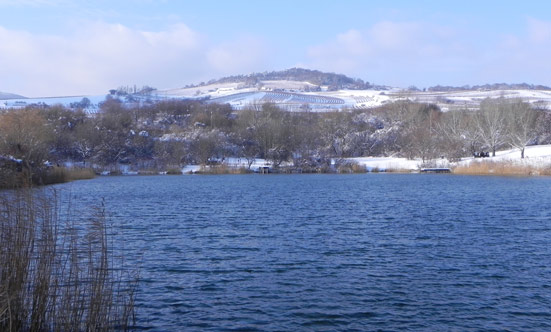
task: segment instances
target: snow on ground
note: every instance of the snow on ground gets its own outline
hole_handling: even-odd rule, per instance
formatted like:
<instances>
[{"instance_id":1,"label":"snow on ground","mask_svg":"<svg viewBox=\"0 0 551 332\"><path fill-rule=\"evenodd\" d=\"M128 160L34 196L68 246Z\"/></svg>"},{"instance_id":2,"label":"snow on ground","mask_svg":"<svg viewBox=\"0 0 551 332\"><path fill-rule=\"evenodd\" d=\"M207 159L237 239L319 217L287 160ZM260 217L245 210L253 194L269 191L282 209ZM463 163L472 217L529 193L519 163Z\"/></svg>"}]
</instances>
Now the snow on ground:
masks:
<instances>
[{"instance_id":1,"label":"snow on ground","mask_svg":"<svg viewBox=\"0 0 551 332\"><path fill-rule=\"evenodd\" d=\"M305 87L313 88L318 86L308 82L295 81L281 80L271 80L269 81L261 81L262 85L262 89L274 90L274 89L297 90L303 91Z\"/></svg>"},{"instance_id":2,"label":"snow on ground","mask_svg":"<svg viewBox=\"0 0 551 332\"><path fill-rule=\"evenodd\" d=\"M462 159L458 164L463 165L467 165L473 162L485 161L508 162L515 164L536 167L551 167L551 145L536 145L534 146L529 146L525 148L525 158L521 159L521 153L519 149L513 149L498 151L496 151L496 156L487 158L475 158L471 157Z\"/></svg>"},{"instance_id":3,"label":"snow on ground","mask_svg":"<svg viewBox=\"0 0 551 332\"><path fill-rule=\"evenodd\" d=\"M97 110L101 102L105 101L105 95L98 95L96 96L77 96L55 97L26 98L20 99L16 99L0 100L0 109L13 108L24 108L30 105L36 104L40 104L53 105L60 104L64 106L68 106L72 103L76 103L80 102L84 98L88 98L90 101L90 107L86 109L90 112L98 111Z\"/></svg>"},{"instance_id":4,"label":"snow on ground","mask_svg":"<svg viewBox=\"0 0 551 332\"><path fill-rule=\"evenodd\" d=\"M312 85L307 82L285 81L263 81L264 85L257 87L246 87L241 83L220 83L197 87L156 91L156 96L166 98L209 98L213 101L228 103L237 109L241 109L251 104L260 102L271 101L281 106L292 110L302 103L296 101L290 102L284 98L272 100L272 95L279 92L286 93L293 93L310 105L313 111L322 111L351 108L369 108L378 107L390 102L406 99L421 102L437 104L444 111L459 109L476 109L482 100L489 98L520 98L531 103L540 103L547 108L551 106L551 91L541 90L505 90L471 91L427 92L410 92L395 88L384 91L376 90L348 90L328 91L322 87L322 91L310 92L301 92L304 87ZM330 102L315 102L327 98L339 98L345 102L337 105Z\"/></svg>"},{"instance_id":5,"label":"snow on ground","mask_svg":"<svg viewBox=\"0 0 551 332\"><path fill-rule=\"evenodd\" d=\"M536 146L528 146L525 150L525 158L521 160L521 153L519 149L512 149L496 151L496 157L480 158L469 157L463 158L459 163L450 163L443 159L432 161L431 167L452 167L456 165L468 165L472 162L494 161L495 162L506 162L515 164L540 168L545 167L551 167L551 145L538 145ZM370 171L374 169L385 170L407 170L412 171L419 170L422 166L422 160L418 159L410 160L410 159L394 157L360 157L348 159L363 165Z\"/></svg>"},{"instance_id":6,"label":"snow on ground","mask_svg":"<svg viewBox=\"0 0 551 332\"><path fill-rule=\"evenodd\" d=\"M398 171L402 170L405 171L409 171L418 170L422 162L420 159L416 159L412 160L404 158L394 157L358 157L356 158L348 158L348 159L356 162L360 165L365 166L368 171L372 171L376 169L383 171L388 171L393 170Z\"/></svg>"},{"instance_id":7,"label":"snow on ground","mask_svg":"<svg viewBox=\"0 0 551 332\"><path fill-rule=\"evenodd\" d=\"M201 167L200 165L186 165L186 166L182 168L182 173L185 174L191 174L199 171Z\"/></svg>"},{"instance_id":8,"label":"snow on ground","mask_svg":"<svg viewBox=\"0 0 551 332\"><path fill-rule=\"evenodd\" d=\"M346 102L347 106L357 108L368 108L377 107L382 105L391 101L391 97L388 96L385 91L373 90L337 90L339 91L325 92L323 93L324 95L344 99Z\"/></svg>"},{"instance_id":9,"label":"snow on ground","mask_svg":"<svg viewBox=\"0 0 551 332\"><path fill-rule=\"evenodd\" d=\"M456 163L450 163L445 159L434 160L430 163L431 167L446 168L452 168L458 165L467 165L473 162L483 162L487 161L504 162L533 167L538 168L546 168L551 167L551 145L528 146L525 151L525 159L520 159L520 150L516 149L503 150L496 152L496 157L481 158L467 157ZM423 166L422 159L409 159L398 157L356 157L354 158L346 158L346 160L352 161L364 166L369 173L376 170L383 172L388 171L416 172L420 170ZM230 157L221 161L221 163L231 168L249 168L247 158L241 157ZM255 158L250 167L250 170L255 171L262 167L272 167L271 163L265 159ZM181 169L183 174L192 174L200 171L201 165L187 165ZM128 168L121 168L123 175L130 175L137 174L137 172L133 172ZM281 166L291 166L291 163L285 163Z\"/></svg>"},{"instance_id":10,"label":"snow on ground","mask_svg":"<svg viewBox=\"0 0 551 332\"><path fill-rule=\"evenodd\" d=\"M207 96L211 96L213 98L227 96L240 92L256 91L256 88L245 88L242 83L218 83L214 84L187 88L183 88L160 90L154 92L160 96L174 97L193 98L199 98Z\"/></svg>"},{"instance_id":11,"label":"snow on ground","mask_svg":"<svg viewBox=\"0 0 551 332\"><path fill-rule=\"evenodd\" d=\"M239 169L242 168L248 168L248 160L242 156L242 158L236 157L231 157L229 158L225 158L221 163L231 168ZM264 159L259 158L255 158L252 162L250 169L254 171L259 169L261 167L271 166L271 164ZM182 170L182 174L192 174L200 171L201 167L200 165L186 165Z\"/></svg>"},{"instance_id":12,"label":"snow on ground","mask_svg":"<svg viewBox=\"0 0 551 332\"><path fill-rule=\"evenodd\" d=\"M390 101L391 97L387 96L384 91L374 90L349 90L327 91L326 87L321 87L323 91L309 92L303 92L307 87L312 88L317 86L308 82L279 80L263 81L258 87L246 86L242 83L218 83L202 86L187 88L160 90L155 93L160 97L201 98L207 97L214 102L228 103L238 110L255 103L270 101L293 110L301 105L300 98L304 99L304 103L309 103L314 111L324 111L345 108L364 108L380 106ZM290 100L292 98L281 98L273 100L273 94L280 93L295 93L297 98ZM342 99L344 103L333 104L332 98Z\"/></svg>"},{"instance_id":13,"label":"snow on ground","mask_svg":"<svg viewBox=\"0 0 551 332\"><path fill-rule=\"evenodd\" d=\"M234 157L230 158L226 158L223 163L231 167L240 168L244 167L247 168L248 166L248 160L245 158L237 158ZM250 169L257 169L260 167L270 166L271 164L267 161L265 159L259 158L255 158L252 162Z\"/></svg>"},{"instance_id":14,"label":"snow on ground","mask_svg":"<svg viewBox=\"0 0 551 332\"><path fill-rule=\"evenodd\" d=\"M161 100L175 98L198 99L207 99L213 102L228 103L236 109L242 109L252 104L258 103L271 102L291 111L302 109L303 104L308 104L311 110L320 112L353 108L357 109L378 107L390 102L407 99L420 102L437 104L443 111L466 109L477 109L481 101L487 98L521 98L530 103L544 107L551 108L551 91L545 90L488 90L435 92L407 91L397 88L390 88L386 90L348 90L328 91L326 86L321 86L321 91L304 91L316 86L308 82L280 80L261 81L257 86L252 86L241 83L217 83L195 87L157 90L150 95L134 97L141 99ZM58 104L67 105L77 102L86 97L95 105L88 110L92 113L99 103L104 100L105 96L83 96L16 99L0 99L0 108L23 108L31 104L44 103L48 105Z\"/></svg>"},{"instance_id":15,"label":"snow on ground","mask_svg":"<svg viewBox=\"0 0 551 332\"><path fill-rule=\"evenodd\" d=\"M476 91L458 91L436 92L400 92L392 94L393 100L401 96L415 101L427 103L432 103L436 104L444 111L456 109L477 109L481 101L487 98L520 98L524 101L534 104L537 103L548 108L551 104L551 91L545 90L478 90Z\"/></svg>"}]
</instances>

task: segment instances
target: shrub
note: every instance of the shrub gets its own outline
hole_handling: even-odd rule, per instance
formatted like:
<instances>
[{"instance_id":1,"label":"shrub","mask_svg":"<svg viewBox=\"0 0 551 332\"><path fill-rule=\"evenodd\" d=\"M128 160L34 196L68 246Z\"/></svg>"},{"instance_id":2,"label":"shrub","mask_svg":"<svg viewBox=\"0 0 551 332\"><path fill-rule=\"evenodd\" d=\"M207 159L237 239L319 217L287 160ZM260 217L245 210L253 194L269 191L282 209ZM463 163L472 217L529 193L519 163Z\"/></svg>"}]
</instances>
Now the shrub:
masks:
<instances>
[{"instance_id":1,"label":"shrub","mask_svg":"<svg viewBox=\"0 0 551 332\"><path fill-rule=\"evenodd\" d=\"M336 166L338 174L339 173L365 173L367 172L367 168L365 166L358 163L357 162L348 160L337 164Z\"/></svg>"},{"instance_id":2,"label":"shrub","mask_svg":"<svg viewBox=\"0 0 551 332\"><path fill-rule=\"evenodd\" d=\"M168 169L166 173L168 175L180 175L182 174L182 170L181 169L173 168L172 169Z\"/></svg>"}]
</instances>

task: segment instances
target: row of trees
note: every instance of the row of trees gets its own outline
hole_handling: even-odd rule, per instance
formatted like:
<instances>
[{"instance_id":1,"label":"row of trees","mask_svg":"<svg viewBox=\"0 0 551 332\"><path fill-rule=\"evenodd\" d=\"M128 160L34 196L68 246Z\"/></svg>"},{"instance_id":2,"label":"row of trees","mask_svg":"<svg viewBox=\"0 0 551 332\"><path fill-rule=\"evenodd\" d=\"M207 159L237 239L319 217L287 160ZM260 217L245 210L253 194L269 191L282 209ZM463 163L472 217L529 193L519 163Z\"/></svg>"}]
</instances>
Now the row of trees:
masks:
<instances>
[{"instance_id":1,"label":"row of trees","mask_svg":"<svg viewBox=\"0 0 551 332\"><path fill-rule=\"evenodd\" d=\"M236 113L230 106L196 101L165 101L146 106L127 106L117 98L108 97L97 114L89 115L82 111L58 106L37 109L9 110L0 113L0 156L5 159L9 156L21 160L29 167L43 167L45 161L60 163L68 160L101 166L122 163L130 164L138 168L155 168L180 167L186 164L207 164L231 156L247 158L250 166L256 157L268 159L276 166L288 161L298 167L315 168L328 163L331 158L399 155L411 158L421 158L425 161L442 157L452 160L481 151L490 151L494 154L497 149L508 147L518 148L522 157L528 144L542 144L551 142L551 118L546 110L539 110L520 100L488 99L482 102L479 111L456 111L443 113L435 105L401 101L375 109L319 113L307 112L287 112L272 104L257 104Z\"/></svg>"},{"instance_id":2,"label":"row of trees","mask_svg":"<svg viewBox=\"0 0 551 332\"><path fill-rule=\"evenodd\" d=\"M549 115L545 110L535 109L529 104L519 99L502 99L484 99L478 111L457 111L442 113L436 109L432 109L410 114L410 118L405 120L407 131L410 136L409 145L405 150L409 157L417 156L426 159L432 159L440 155L452 160L471 154L490 151L493 157L499 148L517 148L520 152L520 157L524 159L524 150L527 145L549 143L550 123Z\"/></svg>"}]
</instances>

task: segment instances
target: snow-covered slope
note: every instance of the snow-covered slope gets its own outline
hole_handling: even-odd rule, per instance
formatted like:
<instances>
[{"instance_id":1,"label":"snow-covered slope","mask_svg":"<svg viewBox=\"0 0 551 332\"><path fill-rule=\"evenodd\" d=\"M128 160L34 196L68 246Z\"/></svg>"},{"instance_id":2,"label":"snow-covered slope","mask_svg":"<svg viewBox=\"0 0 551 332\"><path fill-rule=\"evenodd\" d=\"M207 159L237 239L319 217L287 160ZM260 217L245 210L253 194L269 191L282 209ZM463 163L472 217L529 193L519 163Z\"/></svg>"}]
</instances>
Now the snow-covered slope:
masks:
<instances>
[{"instance_id":1,"label":"snow-covered slope","mask_svg":"<svg viewBox=\"0 0 551 332\"><path fill-rule=\"evenodd\" d=\"M73 103L77 103L81 102L85 97L90 101L90 105L86 109L87 111L92 113L98 110L99 103L105 100L105 95L97 95L95 96L77 96L55 97L31 98L0 99L0 109L13 108L22 108L33 105L53 105L60 104L64 106L69 106Z\"/></svg>"},{"instance_id":2,"label":"snow-covered slope","mask_svg":"<svg viewBox=\"0 0 551 332\"><path fill-rule=\"evenodd\" d=\"M352 108L376 107L390 101L391 97L384 95L390 91L376 90L350 90L328 91L328 86L317 86L308 82L278 80L276 81L261 81L253 86L240 83L218 83L188 88L161 90L155 92L159 97L172 98L184 98L207 99L211 102L226 103L237 109L241 109L253 104L271 102L279 105L284 108L291 110L303 109L307 104L313 111L319 111ZM391 89L391 91L397 92L399 90Z\"/></svg>"},{"instance_id":3,"label":"snow-covered slope","mask_svg":"<svg viewBox=\"0 0 551 332\"><path fill-rule=\"evenodd\" d=\"M219 83L188 88L164 90L156 92L159 97L170 98L192 98L207 99L212 102L228 103L238 110L254 103L272 102L291 110L302 108L304 104L308 104L312 110L317 111L351 108L357 109L378 107L387 103L399 100L408 100L436 104L444 111L460 109L473 109L478 107L481 101L487 98L520 98L533 104L538 104L543 107L551 107L551 90L496 90L435 92L407 91L396 88L388 88L384 90L347 90L329 91L327 86L316 86L307 82L287 81L280 80L276 81L262 81L253 86L237 83Z\"/></svg>"},{"instance_id":4,"label":"snow-covered slope","mask_svg":"<svg viewBox=\"0 0 551 332\"><path fill-rule=\"evenodd\" d=\"M328 86L319 86L306 82L286 80L274 80L272 81L261 81L249 84L235 82L219 83L183 88L156 90L146 95L136 94L130 96L135 100L149 100L153 101L169 99L194 99L205 100L209 102L228 103L235 109L242 109L251 105L271 102L291 111L308 108L313 111L328 111L332 110L374 108L398 100L406 100L437 104L441 110L446 111L461 109L477 109L484 98L519 98L544 108L551 108L551 90L485 90L433 92L409 91L387 87L383 89L361 90L344 90L330 91ZM85 97L91 100L90 112L94 111L100 102L105 99L105 95L38 98L16 98L11 94L6 99L0 93L0 108L23 107L33 104L62 104L68 106L72 103L79 102Z\"/></svg>"},{"instance_id":5,"label":"snow-covered slope","mask_svg":"<svg viewBox=\"0 0 551 332\"><path fill-rule=\"evenodd\" d=\"M482 100L489 98L519 98L527 102L534 104L539 104L544 107L549 107L551 104L551 90L484 90L480 91L460 91L438 92L401 92L389 94L392 99L401 98L407 98L411 100L436 104L444 111L459 109L470 109L477 108Z\"/></svg>"},{"instance_id":6,"label":"snow-covered slope","mask_svg":"<svg viewBox=\"0 0 551 332\"><path fill-rule=\"evenodd\" d=\"M25 97L15 94L3 92L0 91L0 100L18 99L20 99L25 98Z\"/></svg>"}]
</instances>

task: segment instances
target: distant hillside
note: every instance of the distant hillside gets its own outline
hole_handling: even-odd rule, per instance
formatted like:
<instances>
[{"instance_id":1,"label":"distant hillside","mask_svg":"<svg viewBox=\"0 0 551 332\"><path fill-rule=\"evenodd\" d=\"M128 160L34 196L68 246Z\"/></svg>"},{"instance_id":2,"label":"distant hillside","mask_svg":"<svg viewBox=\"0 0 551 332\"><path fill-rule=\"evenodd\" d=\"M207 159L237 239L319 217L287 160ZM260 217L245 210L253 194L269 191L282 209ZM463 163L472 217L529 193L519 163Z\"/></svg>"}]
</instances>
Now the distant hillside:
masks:
<instances>
[{"instance_id":1,"label":"distant hillside","mask_svg":"<svg viewBox=\"0 0 551 332\"><path fill-rule=\"evenodd\" d=\"M327 86L329 90L339 90L344 89L361 90L375 88L371 84L360 79L356 79L348 77L342 74L327 73L316 70L312 70L300 68L292 68L288 70L257 73L246 75L239 75L226 77L200 84L199 86L220 83L243 83L250 86L256 86L262 81L270 81L281 80L307 82L319 86Z\"/></svg>"},{"instance_id":2,"label":"distant hillside","mask_svg":"<svg viewBox=\"0 0 551 332\"><path fill-rule=\"evenodd\" d=\"M10 93L0 92L0 99L5 99L3 100L12 99L20 99L25 98L25 97L18 95Z\"/></svg>"},{"instance_id":3,"label":"distant hillside","mask_svg":"<svg viewBox=\"0 0 551 332\"><path fill-rule=\"evenodd\" d=\"M439 85L427 88L428 92L439 92L462 91L482 91L505 90L551 90L551 88L547 86L540 85L536 85L524 83L517 84L496 83L490 84L470 86L468 85L460 87L448 86L441 86Z\"/></svg>"}]
</instances>

